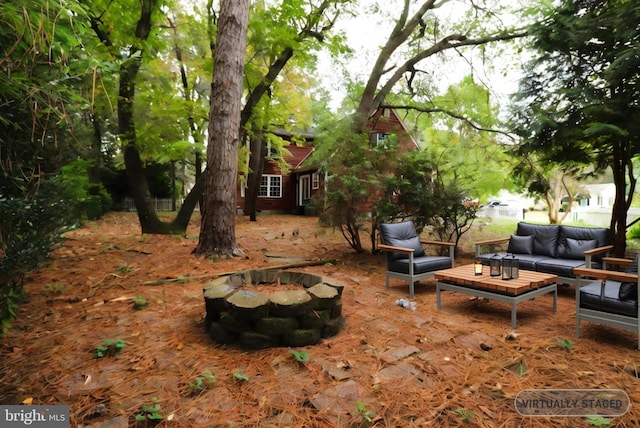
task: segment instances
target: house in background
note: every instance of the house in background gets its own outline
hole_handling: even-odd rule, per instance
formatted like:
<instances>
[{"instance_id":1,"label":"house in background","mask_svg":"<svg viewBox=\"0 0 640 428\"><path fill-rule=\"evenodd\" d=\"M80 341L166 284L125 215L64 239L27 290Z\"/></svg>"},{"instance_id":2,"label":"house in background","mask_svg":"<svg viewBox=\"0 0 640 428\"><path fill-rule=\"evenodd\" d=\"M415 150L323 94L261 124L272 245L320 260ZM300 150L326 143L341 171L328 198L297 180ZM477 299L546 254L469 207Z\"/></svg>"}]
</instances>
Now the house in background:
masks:
<instances>
[{"instance_id":1,"label":"house in background","mask_svg":"<svg viewBox=\"0 0 640 428\"><path fill-rule=\"evenodd\" d=\"M368 119L367 127L371 140L372 146L376 146L384 143L385 139L396 133L400 150L405 151L410 151L419 149L418 144L408 131L407 128L395 110L388 108L380 108Z\"/></svg>"},{"instance_id":2,"label":"house in background","mask_svg":"<svg viewBox=\"0 0 640 428\"><path fill-rule=\"evenodd\" d=\"M324 178L318 170L318 166L310 161L310 157L314 150L313 144L314 136L309 134L301 135L283 131L276 134L282 138L292 143L284 147L289 153L284 155L283 159L289 166L289 173L284 173L272 156L268 156L264 166L256 208L259 211L284 212L302 214L312 214L313 210L309 210L309 203L312 197L322 191ZM394 109L380 108L368 120L367 128L372 146L384 144L386 139L391 135L396 135L401 150L417 150L419 147ZM242 212L245 205L245 180L239 180L237 199L238 211ZM304 143L293 143L294 136L303 137Z\"/></svg>"},{"instance_id":3,"label":"house in background","mask_svg":"<svg viewBox=\"0 0 640 428\"><path fill-rule=\"evenodd\" d=\"M615 183L603 183L601 184L587 184L583 186L584 188L583 196L578 200L578 205L582 207L605 208L612 209L615 198Z\"/></svg>"}]
</instances>

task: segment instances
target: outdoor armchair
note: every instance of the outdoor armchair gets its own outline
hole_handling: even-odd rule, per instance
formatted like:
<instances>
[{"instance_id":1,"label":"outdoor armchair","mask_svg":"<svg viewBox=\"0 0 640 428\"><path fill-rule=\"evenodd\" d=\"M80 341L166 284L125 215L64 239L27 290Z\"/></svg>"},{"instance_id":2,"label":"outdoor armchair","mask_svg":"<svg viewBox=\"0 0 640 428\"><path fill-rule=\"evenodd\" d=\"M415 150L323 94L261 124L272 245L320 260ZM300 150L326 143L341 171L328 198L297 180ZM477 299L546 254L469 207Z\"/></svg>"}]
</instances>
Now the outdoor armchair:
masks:
<instances>
[{"instance_id":1,"label":"outdoor armchair","mask_svg":"<svg viewBox=\"0 0 640 428\"><path fill-rule=\"evenodd\" d=\"M454 264L454 243L438 241L422 241L418 235L412 221L380 224L380 236L381 244L377 247L385 253L385 263L386 269L385 286L389 289L389 279L393 278L408 281L410 288L410 298L414 298L414 285L417 281L433 277L435 271L452 268ZM448 256L427 255L423 245L448 246Z\"/></svg>"},{"instance_id":2,"label":"outdoor armchair","mask_svg":"<svg viewBox=\"0 0 640 428\"><path fill-rule=\"evenodd\" d=\"M638 347L640 351L640 314L638 304L638 287L640 283L638 273L638 254L635 259L624 272L598 269L578 268L574 270L579 280L576 289L576 338L580 333L580 321L586 321L634 331L638 336ZM609 264L621 264L611 262L620 260L608 259Z\"/></svg>"}]
</instances>

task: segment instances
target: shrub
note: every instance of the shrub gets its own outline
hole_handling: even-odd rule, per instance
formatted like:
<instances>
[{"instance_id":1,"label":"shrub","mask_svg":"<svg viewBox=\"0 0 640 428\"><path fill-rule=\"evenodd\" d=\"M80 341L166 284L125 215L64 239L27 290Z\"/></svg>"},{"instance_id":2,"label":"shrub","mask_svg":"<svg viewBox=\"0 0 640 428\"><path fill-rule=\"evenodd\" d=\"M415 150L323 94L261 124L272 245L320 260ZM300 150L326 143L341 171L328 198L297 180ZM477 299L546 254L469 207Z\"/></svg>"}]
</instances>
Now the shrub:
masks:
<instances>
[{"instance_id":1,"label":"shrub","mask_svg":"<svg viewBox=\"0 0 640 428\"><path fill-rule=\"evenodd\" d=\"M0 185L0 321L2 325L2 333L5 334L16 315L16 305L24 299L23 280L26 273L35 268L46 259L54 245L61 239L61 234L74 223L68 201L59 197L59 190L54 183L44 181L40 185L35 197L30 200L22 197L10 197L8 189Z\"/></svg>"},{"instance_id":2,"label":"shrub","mask_svg":"<svg viewBox=\"0 0 640 428\"><path fill-rule=\"evenodd\" d=\"M90 183L87 171L93 161L83 160L76 160L60 168L60 173L55 179L59 187L63 192L62 197L68 199L75 218L93 220L99 218L110 209L112 202L111 197L101 184Z\"/></svg>"}]
</instances>

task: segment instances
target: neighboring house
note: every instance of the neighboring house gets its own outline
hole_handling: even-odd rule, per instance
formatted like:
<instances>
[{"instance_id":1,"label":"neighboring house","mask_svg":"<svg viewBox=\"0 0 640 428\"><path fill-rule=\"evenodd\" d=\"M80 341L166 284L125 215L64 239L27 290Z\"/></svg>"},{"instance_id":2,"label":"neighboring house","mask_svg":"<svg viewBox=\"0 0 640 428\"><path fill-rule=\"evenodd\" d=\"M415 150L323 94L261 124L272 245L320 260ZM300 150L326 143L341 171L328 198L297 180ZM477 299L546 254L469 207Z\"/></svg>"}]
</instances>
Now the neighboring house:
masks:
<instances>
[{"instance_id":1,"label":"neighboring house","mask_svg":"<svg viewBox=\"0 0 640 428\"><path fill-rule=\"evenodd\" d=\"M284 147L290 154L283 157L288 164L290 171L284 174L280 169L278 163L268 156L264 167L256 209L262 211L288 212L301 214L313 212L308 209L311 198L322 190L324 179L318 171L318 165L311 162L309 158L313 152L313 135L304 135L305 144L301 145L292 143ZM380 108L369 118L367 129L371 138L371 145L382 145L389 136L396 133L400 148L404 150L415 150L419 148L416 142L410 134L400 118L394 110ZM238 210L242 212L245 202L245 180L240 180L237 198ZM294 134L280 131L279 136L288 141L293 141Z\"/></svg>"},{"instance_id":2,"label":"neighboring house","mask_svg":"<svg viewBox=\"0 0 640 428\"><path fill-rule=\"evenodd\" d=\"M584 188L583 196L579 198L579 202L578 205L582 207L605 208L612 208L615 198L615 183L604 183L602 184L588 184L583 186Z\"/></svg>"}]
</instances>

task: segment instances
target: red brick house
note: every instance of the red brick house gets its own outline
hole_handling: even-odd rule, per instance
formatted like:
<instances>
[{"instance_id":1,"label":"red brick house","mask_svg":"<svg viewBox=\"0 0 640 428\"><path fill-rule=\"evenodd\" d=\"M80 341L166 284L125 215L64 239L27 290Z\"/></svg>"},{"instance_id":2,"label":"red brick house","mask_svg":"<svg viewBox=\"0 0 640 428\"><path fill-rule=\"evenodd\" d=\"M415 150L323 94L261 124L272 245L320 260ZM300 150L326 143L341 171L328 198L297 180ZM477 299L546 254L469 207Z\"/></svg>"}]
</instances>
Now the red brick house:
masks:
<instances>
[{"instance_id":1,"label":"red brick house","mask_svg":"<svg viewBox=\"0 0 640 428\"><path fill-rule=\"evenodd\" d=\"M278 165L273 159L267 158L264 168L256 207L258 211L267 211L286 212L303 214L311 198L322 189L323 178L318 171L318 166L309 162L313 149L313 135L304 135L305 145L290 144L284 147L290 153L283 158L290 166L290 173L283 174ZM409 134L402 121L394 110L381 108L376 111L369 119L367 127L370 135L372 145L382 144L387 136L397 134L398 142L402 150L415 150L419 148L413 137ZM239 180L239 187L237 196L238 210L242 212L245 202L245 180ZM291 141L293 135L286 132L277 134L285 140Z\"/></svg>"}]
</instances>

